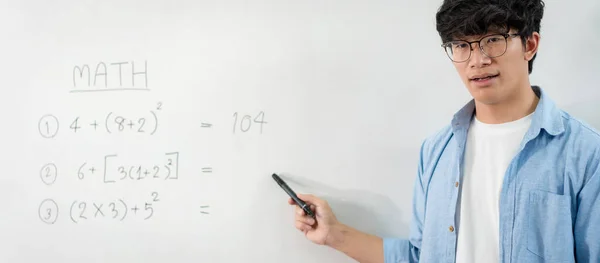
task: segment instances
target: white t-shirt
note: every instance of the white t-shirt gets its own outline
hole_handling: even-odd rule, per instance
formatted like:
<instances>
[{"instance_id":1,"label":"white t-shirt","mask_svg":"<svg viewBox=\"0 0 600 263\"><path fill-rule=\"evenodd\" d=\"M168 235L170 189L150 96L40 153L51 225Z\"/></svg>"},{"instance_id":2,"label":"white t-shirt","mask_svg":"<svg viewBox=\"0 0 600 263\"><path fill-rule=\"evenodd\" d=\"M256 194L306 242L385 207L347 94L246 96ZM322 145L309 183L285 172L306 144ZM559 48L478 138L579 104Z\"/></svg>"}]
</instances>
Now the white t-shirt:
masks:
<instances>
[{"instance_id":1,"label":"white t-shirt","mask_svg":"<svg viewBox=\"0 0 600 263\"><path fill-rule=\"evenodd\" d=\"M474 117L468 132L463 167L464 171L458 205L460 212L457 218L457 244L456 263L491 263L499 261L499 204L500 194L505 173L508 166L517 153L521 142L531 123L532 114L515 121L499 124L487 124L481 122Z\"/></svg>"}]
</instances>

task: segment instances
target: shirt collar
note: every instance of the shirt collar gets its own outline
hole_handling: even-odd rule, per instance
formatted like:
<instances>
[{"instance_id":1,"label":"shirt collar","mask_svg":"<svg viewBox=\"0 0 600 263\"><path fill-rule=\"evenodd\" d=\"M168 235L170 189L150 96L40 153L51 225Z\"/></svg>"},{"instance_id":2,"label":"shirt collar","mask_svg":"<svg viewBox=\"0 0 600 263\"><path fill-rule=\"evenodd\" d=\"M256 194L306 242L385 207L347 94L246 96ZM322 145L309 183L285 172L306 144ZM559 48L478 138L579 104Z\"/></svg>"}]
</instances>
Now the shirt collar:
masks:
<instances>
[{"instance_id":1,"label":"shirt collar","mask_svg":"<svg viewBox=\"0 0 600 263\"><path fill-rule=\"evenodd\" d=\"M550 97L538 86L532 86L534 93L539 97L539 101L533 114L531 126L526 134L527 140L536 137L542 129L551 135L555 136L564 132L565 128L562 119L562 115L561 111ZM475 106L474 100L471 100L461 109L454 115L452 122L452 129L454 133L460 130L468 130L474 112Z\"/></svg>"}]
</instances>

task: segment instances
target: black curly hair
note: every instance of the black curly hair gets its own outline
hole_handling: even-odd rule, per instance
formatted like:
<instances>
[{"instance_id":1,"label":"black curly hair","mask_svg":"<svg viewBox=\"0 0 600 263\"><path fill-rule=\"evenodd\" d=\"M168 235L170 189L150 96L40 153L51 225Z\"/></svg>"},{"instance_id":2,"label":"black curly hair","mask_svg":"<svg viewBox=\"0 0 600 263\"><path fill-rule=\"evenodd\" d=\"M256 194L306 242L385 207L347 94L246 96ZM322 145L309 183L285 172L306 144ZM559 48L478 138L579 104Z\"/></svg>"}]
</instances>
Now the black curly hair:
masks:
<instances>
[{"instance_id":1,"label":"black curly hair","mask_svg":"<svg viewBox=\"0 0 600 263\"><path fill-rule=\"evenodd\" d=\"M540 32L540 24L543 16L545 3L541 0L444 0L436 15L436 27L443 43L458 38L473 35L482 35L493 30L498 30L502 32L506 32L513 27L521 37L523 45L525 45L525 40L535 32ZM529 61L528 68L530 74L531 74L536 55Z\"/></svg>"}]
</instances>

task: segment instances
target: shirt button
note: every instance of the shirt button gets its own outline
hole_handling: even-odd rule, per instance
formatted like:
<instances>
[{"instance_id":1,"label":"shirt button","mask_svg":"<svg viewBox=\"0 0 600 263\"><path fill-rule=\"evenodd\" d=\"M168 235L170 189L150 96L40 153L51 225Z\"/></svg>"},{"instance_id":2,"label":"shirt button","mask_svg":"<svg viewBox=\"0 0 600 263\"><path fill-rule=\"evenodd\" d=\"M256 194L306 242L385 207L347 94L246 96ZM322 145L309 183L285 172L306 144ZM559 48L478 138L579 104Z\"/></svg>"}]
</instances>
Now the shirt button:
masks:
<instances>
[{"instance_id":1,"label":"shirt button","mask_svg":"<svg viewBox=\"0 0 600 263\"><path fill-rule=\"evenodd\" d=\"M454 227L452 226L450 226L449 229L450 232L454 232Z\"/></svg>"},{"instance_id":2,"label":"shirt button","mask_svg":"<svg viewBox=\"0 0 600 263\"><path fill-rule=\"evenodd\" d=\"M455 182L455 187L458 187L459 186L459 182Z\"/></svg>"}]
</instances>

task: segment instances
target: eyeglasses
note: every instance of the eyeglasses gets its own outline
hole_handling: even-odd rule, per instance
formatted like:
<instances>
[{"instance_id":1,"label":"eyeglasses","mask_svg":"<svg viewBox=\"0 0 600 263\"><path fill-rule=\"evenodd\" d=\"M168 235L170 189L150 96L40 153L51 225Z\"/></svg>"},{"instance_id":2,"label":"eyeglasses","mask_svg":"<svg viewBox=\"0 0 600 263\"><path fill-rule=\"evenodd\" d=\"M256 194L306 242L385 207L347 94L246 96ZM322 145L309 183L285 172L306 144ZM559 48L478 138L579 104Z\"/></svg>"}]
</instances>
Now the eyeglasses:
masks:
<instances>
[{"instance_id":1,"label":"eyeglasses","mask_svg":"<svg viewBox=\"0 0 600 263\"><path fill-rule=\"evenodd\" d=\"M512 37L519 36L519 34L495 34L486 36L476 41L471 41L457 40L446 42L442 46L450 59L455 62L459 63L464 62L470 59L473 50L472 45L474 43L479 43L479 49L488 57L493 58L501 56L507 51L507 38Z\"/></svg>"}]
</instances>

